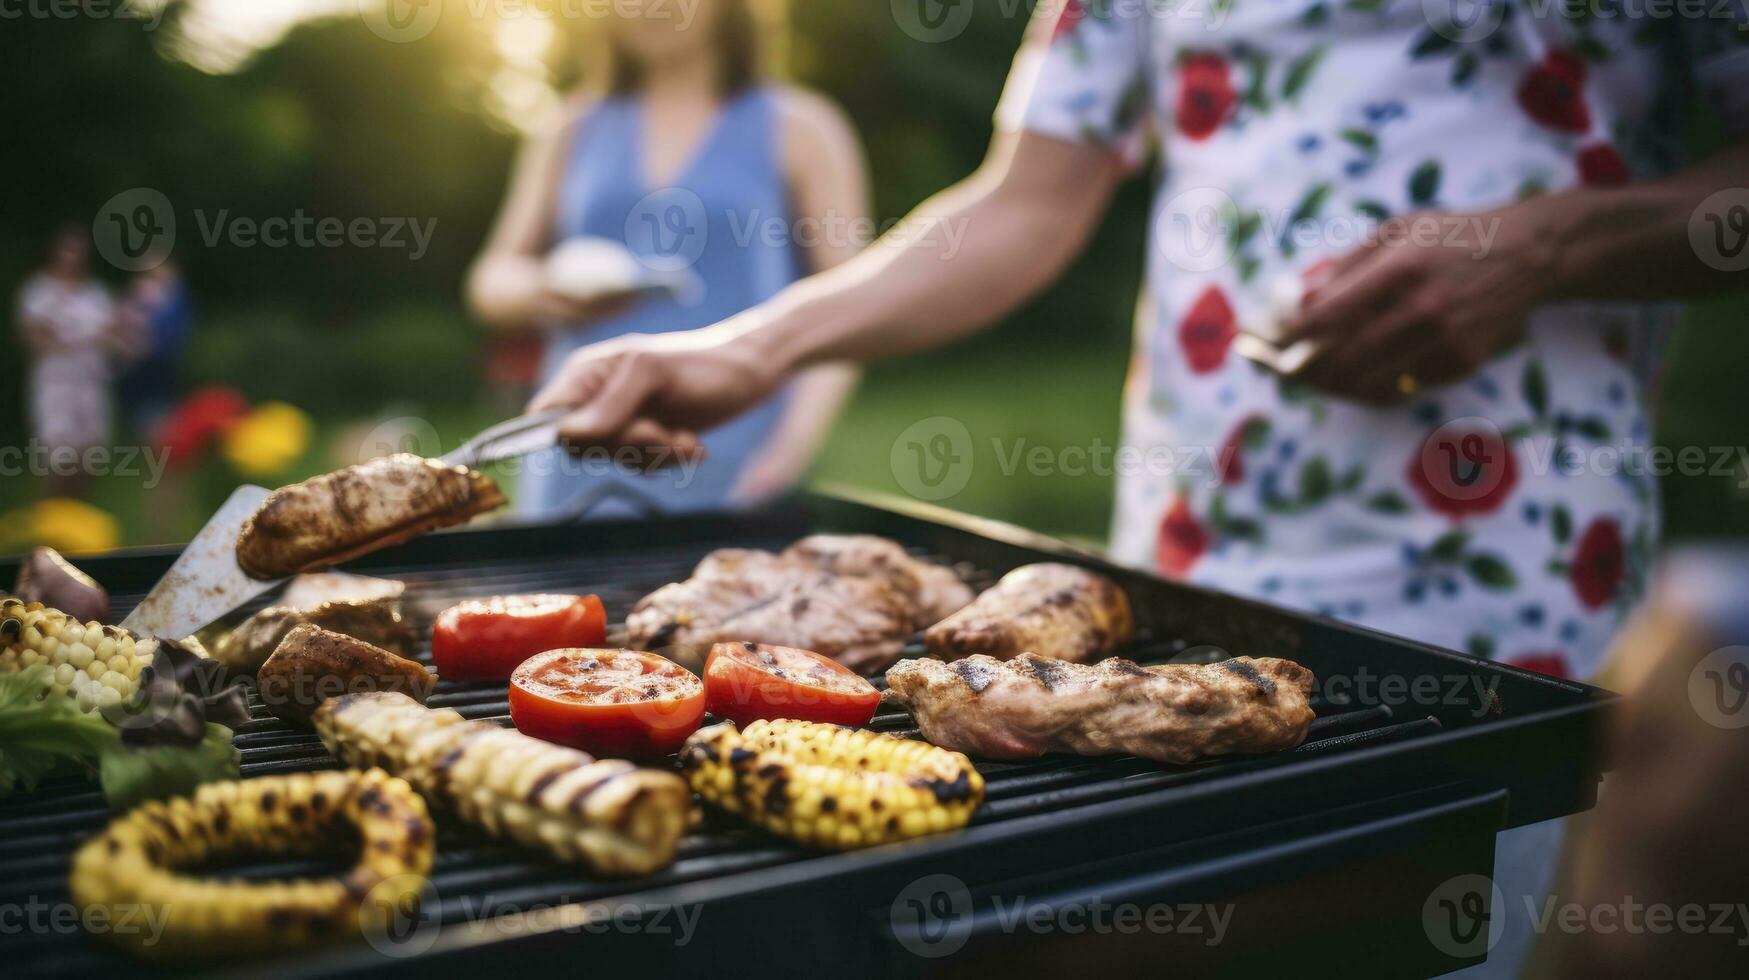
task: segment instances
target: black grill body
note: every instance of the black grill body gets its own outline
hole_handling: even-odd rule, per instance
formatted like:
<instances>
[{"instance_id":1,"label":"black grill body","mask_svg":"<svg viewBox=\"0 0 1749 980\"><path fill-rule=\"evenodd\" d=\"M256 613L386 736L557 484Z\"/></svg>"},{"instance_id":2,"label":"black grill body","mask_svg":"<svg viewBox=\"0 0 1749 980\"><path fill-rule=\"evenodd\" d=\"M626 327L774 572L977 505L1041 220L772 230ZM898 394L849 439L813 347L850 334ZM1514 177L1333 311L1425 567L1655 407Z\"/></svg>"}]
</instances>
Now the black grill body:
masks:
<instances>
[{"instance_id":1,"label":"black grill body","mask_svg":"<svg viewBox=\"0 0 1749 980\"><path fill-rule=\"evenodd\" d=\"M1456 875L1489 873L1497 832L1590 808L1600 778L1599 735L1613 698L1603 692L1365 630L1143 575L1019 529L923 508L894 509L840 498L804 497L758 513L605 524L498 528L433 535L353 564L351 570L405 579L413 607L437 608L463 597L538 591L599 593L614 620L654 587L685 577L707 551L726 546L779 549L806 533L878 533L957 567L979 589L1013 566L1046 559L1082 563L1114 577L1126 590L1138 615L1138 644L1125 655L1145 663L1249 655L1293 658L1319 676L1318 716L1306 743L1292 752L1178 768L1129 758L1050 757L1027 763L981 763L989 795L970 827L960 833L846 854L811 853L711 814L686 840L674 867L645 879L605 880L495 841L439 813L439 852L423 917L387 941L310 950L295 957L161 966L126 958L73 929L0 933L8 975L176 973L310 975L381 973L500 976L508 970L652 969L701 975L1030 975L1259 975L1432 976L1482 959L1430 935L1441 924L1429 896ZM93 784L63 782L0 803L0 907L65 903L69 854L110 819ZM237 731L244 777L335 767L314 736L291 729L256 706L255 720ZM118 616L151 587L175 553L138 550L80 562L113 592ZM508 725L504 685L441 682L430 703ZM260 879L331 872L336 862L272 859L215 873ZM1177 926L1122 929L1115 908L1172 909ZM1226 913L1218 943L1211 924L1184 921L1192 904ZM907 734L909 715L888 708L873 727ZM17 569L0 562L0 582Z\"/></svg>"}]
</instances>

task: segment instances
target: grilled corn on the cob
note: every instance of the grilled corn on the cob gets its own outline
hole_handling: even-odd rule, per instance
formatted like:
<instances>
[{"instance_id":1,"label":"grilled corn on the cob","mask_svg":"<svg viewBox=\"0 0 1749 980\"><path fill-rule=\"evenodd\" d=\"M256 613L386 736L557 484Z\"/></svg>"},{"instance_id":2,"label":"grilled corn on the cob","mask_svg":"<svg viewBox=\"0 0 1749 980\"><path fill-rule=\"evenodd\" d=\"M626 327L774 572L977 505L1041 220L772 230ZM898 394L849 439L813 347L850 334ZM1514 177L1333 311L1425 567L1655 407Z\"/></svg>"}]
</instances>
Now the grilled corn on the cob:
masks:
<instances>
[{"instance_id":1,"label":"grilled corn on the cob","mask_svg":"<svg viewBox=\"0 0 1749 980\"><path fill-rule=\"evenodd\" d=\"M152 664L151 643L142 643L124 629L95 622L83 623L57 610L7 597L0 600L0 673L16 673L36 664L48 665L53 672L52 692L71 698L86 713L132 700L139 686L142 672Z\"/></svg>"},{"instance_id":2,"label":"grilled corn on the cob","mask_svg":"<svg viewBox=\"0 0 1749 980\"><path fill-rule=\"evenodd\" d=\"M896 736L826 724L791 720L760 720L741 731L727 722L694 733L679 756L693 788L704 800L747 819L773 833L813 847L844 850L963 828L983 799L984 780L964 755Z\"/></svg>"},{"instance_id":3,"label":"grilled corn on the cob","mask_svg":"<svg viewBox=\"0 0 1749 980\"><path fill-rule=\"evenodd\" d=\"M378 770L295 774L207 784L188 797L148 803L119 818L75 854L71 878L72 898L84 908L103 907L116 927L105 935L152 957L207 956L284 948L381 929L416 902L433 859L434 831L424 802L407 783ZM181 876L174 869L225 854L260 852L309 853L355 836L361 845L358 863L347 872L326 878L252 884Z\"/></svg>"},{"instance_id":4,"label":"grilled corn on the cob","mask_svg":"<svg viewBox=\"0 0 1749 980\"><path fill-rule=\"evenodd\" d=\"M486 722L468 721L453 709L429 709L400 693L363 693L327 700L315 712L311 721L328 749L350 765L383 767L406 778L432 802L448 805L464 818L494 834L608 874L646 874L671 864L691 812L691 797L685 782L671 773L639 768L626 761L597 760L585 753L546 742Z\"/></svg>"}]
</instances>

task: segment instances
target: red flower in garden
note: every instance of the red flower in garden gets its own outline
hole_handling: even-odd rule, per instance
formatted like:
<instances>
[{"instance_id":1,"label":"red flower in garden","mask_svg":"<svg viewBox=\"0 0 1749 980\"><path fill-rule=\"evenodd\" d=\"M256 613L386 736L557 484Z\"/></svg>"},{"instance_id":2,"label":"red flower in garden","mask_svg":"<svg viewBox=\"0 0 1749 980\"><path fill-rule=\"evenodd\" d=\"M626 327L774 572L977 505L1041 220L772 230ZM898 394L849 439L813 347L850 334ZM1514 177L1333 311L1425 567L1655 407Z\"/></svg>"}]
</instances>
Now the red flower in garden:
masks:
<instances>
[{"instance_id":1,"label":"red flower in garden","mask_svg":"<svg viewBox=\"0 0 1749 980\"><path fill-rule=\"evenodd\" d=\"M1265 423L1261 415L1251 415L1242 420L1228 435L1219 451L1216 461L1217 474L1222 485L1235 485L1242 482L1245 474L1243 454L1257 427Z\"/></svg>"},{"instance_id":2,"label":"red flower in garden","mask_svg":"<svg viewBox=\"0 0 1749 980\"><path fill-rule=\"evenodd\" d=\"M1179 65L1180 79L1176 117L1179 133L1192 140L1205 139L1219 128L1235 106L1237 97L1231 82L1228 63L1221 56L1211 53L1194 53L1182 58Z\"/></svg>"},{"instance_id":3,"label":"red flower in garden","mask_svg":"<svg viewBox=\"0 0 1749 980\"><path fill-rule=\"evenodd\" d=\"M1160 526L1157 541L1157 565L1161 572L1173 577L1184 577L1206 551L1210 542L1209 534L1198 522L1184 499L1180 498L1174 502L1165 515Z\"/></svg>"},{"instance_id":4,"label":"red flower in garden","mask_svg":"<svg viewBox=\"0 0 1749 980\"><path fill-rule=\"evenodd\" d=\"M1566 51L1553 50L1521 80L1517 93L1518 102L1525 112L1539 124L1564 132L1585 133L1590 127L1590 115L1584 96L1585 64L1578 56Z\"/></svg>"},{"instance_id":5,"label":"red flower in garden","mask_svg":"<svg viewBox=\"0 0 1749 980\"><path fill-rule=\"evenodd\" d=\"M1179 342L1192 371L1198 374L1206 374L1219 368L1224 361L1227 351L1237 334L1236 315L1230 303L1218 287L1210 286L1199 297L1181 323L1179 329Z\"/></svg>"},{"instance_id":6,"label":"red flower in garden","mask_svg":"<svg viewBox=\"0 0 1749 980\"><path fill-rule=\"evenodd\" d=\"M1506 664L1557 678L1569 679L1571 675L1564 653L1558 651L1527 653L1506 660Z\"/></svg>"},{"instance_id":7,"label":"red flower in garden","mask_svg":"<svg viewBox=\"0 0 1749 980\"><path fill-rule=\"evenodd\" d=\"M1624 543L1619 524L1612 518L1601 518L1592 522L1581 536L1571 565L1570 576L1574 590L1581 603L1589 609L1598 609L1613 599L1622 583L1626 569Z\"/></svg>"},{"instance_id":8,"label":"red flower in garden","mask_svg":"<svg viewBox=\"0 0 1749 980\"><path fill-rule=\"evenodd\" d=\"M1085 10L1081 0L1066 0L1054 26L1052 37L1052 42L1072 32L1085 16Z\"/></svg>"},{"instance_id":9,"label":"red flower in garden","mask_svg":"<svg viewBox=\"0 0 1749 980\"><path fill-rule=\"evenodd\" d=\"M185 465L195 462L213 440L244 417L250 411L246 398L232 389L220 385L198 389L172 410L157 430L156 440L166 452L169 462L176 465Z\"/></svg>"},{"instance_id":10,"label":"red flower in garden","mask_svg":"<svg viewBox=\"0 0 1749 980\"><path fill-rule=\"evenodd\" d=\"M1590 187L1618 186L1629 182L1630 176L1626 163L1614 147L1608 144L1598 144L1581 150L1577 157L1577 168L1582 184Z\"/></svg>"},{"instance_id":11,"label":"red flower in garden","mask_svg":"<svg viewBox=\"0 0 1749 980\"><path fill-rule=\"evenodd\" d=\"M1514 488L1518 478L1518 466L1512 448L1497 429L1491 426L1465 427L1447 424L1431 432L1408 464L1407 481L1428 507L1454 520L1493 512L1501 506Z\"/></svg>"}]
</instances>

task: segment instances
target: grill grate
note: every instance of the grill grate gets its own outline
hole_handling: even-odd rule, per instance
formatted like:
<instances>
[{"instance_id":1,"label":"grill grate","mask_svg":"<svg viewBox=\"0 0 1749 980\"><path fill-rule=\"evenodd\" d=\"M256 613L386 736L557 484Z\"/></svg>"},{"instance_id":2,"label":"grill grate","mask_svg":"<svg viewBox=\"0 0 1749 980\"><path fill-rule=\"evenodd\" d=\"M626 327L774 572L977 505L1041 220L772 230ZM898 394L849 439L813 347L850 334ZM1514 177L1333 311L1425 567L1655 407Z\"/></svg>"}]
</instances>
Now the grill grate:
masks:
<instances>
[{"instance_id":1,"label":"grill grate","mask_svg":"<svg viewBox=\"0 0 1749 980\"><path fill-rule=\"evenodd\" d=\"M674 866L656 875L629 881L602 880L491 839L439 812L440 848L431 878L440 902L435 917L445 924L476 918L494 903L521 908L585 901L807 860L812 854L711 813L686 839ZM1338 752L1435 731L1441 724L1432 716L1408 717L1385 706L1361 707L1320 698L1313 703L1318 717L1304 746L1269 759L1233 760L1177 768L1131 758L1099 759L1055 755L1027 763L981 763L988 796L973 824L991 823L1210 779L1242 767L1279 764L1291 757ZM410 619L426 637L433 612L465 597L540 591L600 594L611 613L622 613L654 587L686 576L707 548L692 545L660 547L603 558L499 561L372 571L406 581ZM0 807L0 905L69 902L66 879L72 850L111 819L98 792L88 783L58 783ZM235 730L244 777L337 768L315 735L293 730L273 717L252 697L253 720ZM154 970L75 934L27 933L7 937L13 961L29 973L79 972L113 968L149 973ZM455 709L466 717L510 724L503 684L441 682L429 703ZM319 860L280 860L223 872L238 878L260 880L325 873L335 865ZM1186 644L1174 638L1144 636L1127 655L1146 664L1185 655ZM915 736L908 713L891 707L876 715L872 728ZM994 580L987 571L961 566L960 571L976 589ZM749 546L780 549L788 540L743 542ZM116 608L127 609L139 596L121 595Z\"/></svg>"}]
</instances>

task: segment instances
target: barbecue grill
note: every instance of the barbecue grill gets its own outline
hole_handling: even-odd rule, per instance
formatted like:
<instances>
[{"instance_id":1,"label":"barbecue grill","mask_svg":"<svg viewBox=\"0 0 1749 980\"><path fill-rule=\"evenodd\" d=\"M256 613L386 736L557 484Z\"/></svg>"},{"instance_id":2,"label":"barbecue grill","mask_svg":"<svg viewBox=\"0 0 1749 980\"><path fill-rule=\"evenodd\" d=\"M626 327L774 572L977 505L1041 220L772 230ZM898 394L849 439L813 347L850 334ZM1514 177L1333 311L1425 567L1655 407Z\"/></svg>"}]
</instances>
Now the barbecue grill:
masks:
<instances>
[{"instance_id":1,"label":"barbecue grill","mask_svg":"<svg viewBox=\"0 0 1749 980\"><path fill-rule=\"evenodd\" d=\"M879 533L956 567L979 589L1016 565L1050 559L1095 566L1125 587L1137 614L1136 661L1206 661L1242 654L1293 658L1318 674L1317 716L1306 743L1292 752L1179 767L1126 758L1051 756L1027 763L981 763L989 796L969 827L960 833L839 855L806 851L712 813L687 836L674 867L643 879L607 880L492 840L442 813L432 887L418 917L383 937L272 960L175 965L215 974L464 973L618 967L725 974L988 975L993 969L1170 974L1434 975L1482 960L1487 945L1434 898L1462 876L1490 872L1497 832L1590 808L1600 779L1598 735L1612 698L1592 688L1107 565L1095 556L1015 528L914 506L895 508L839 497L804 497L758 513L634 522L511 527L436 534L352 564L352 570L404 579L415 618L463 597L533 591L598 592L615 618L656 586L683 578L708 550L728 546L776 549L818 531ZM60 782L0 803L0 909L65 905L70 853L110 819L93 784ZM75 929L5 930L0 940L9 975L150 975L174 969L126 958ZM244 777L335 767L317 739L271 718L256 701L253 720L236 731ZM126 611L168 566L175 553L149 549L81 562ZM443 682L430 703L508 725L504 685ZM337 861L277 859L213 872L243 878L286 877L335 871ZM911 734L909 715L889 708L873 727Z\"/></svg>"}]
</instances>

